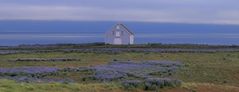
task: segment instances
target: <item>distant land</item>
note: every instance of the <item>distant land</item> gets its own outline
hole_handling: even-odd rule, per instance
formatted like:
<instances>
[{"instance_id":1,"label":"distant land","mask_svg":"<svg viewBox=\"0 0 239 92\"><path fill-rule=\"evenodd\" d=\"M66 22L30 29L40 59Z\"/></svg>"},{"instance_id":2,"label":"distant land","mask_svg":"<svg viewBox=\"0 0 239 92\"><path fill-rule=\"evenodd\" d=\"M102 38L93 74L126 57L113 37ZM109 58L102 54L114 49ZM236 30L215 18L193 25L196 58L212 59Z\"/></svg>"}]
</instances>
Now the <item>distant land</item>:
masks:
<instances>
[{"instance_id":1,"label":"distant land","mask_svg":"<svg viewBox=\"0 0 239 92\"><path fill-rule=\"evenodd\" d=\"M195 24L173 23L161 23L139 22L126 22L104 21L44 21L10 20L2 20L0 23L0 45L8 45L31 44L46 44L67 43L71 43L104 42L104 33L110 30L117 23L122 23L126 25L131 31L135 33L136 37L136 43L169 43L176 44L174 43L206 44L212 44L235 45L239 45L239 25L205 24Z\"/></svg>"},{"instance_id":2,"label":"distant land","mask_svg":"<svg viewBox=\"0 0 239 92\"><path fill-rule=\"evenodd\" d=\"M51 32L68 32L66 33L73 32L101 32L99 33L104 32L108 30L110 30L111 27L117 23L123 23L128 26L131 30L137 33L151 32L160 33L239 33L239 25L235 25L209 24L193 24L173 23L160 23L140 22L125 22L95 21L28 21L18 20L12 21L14 20L9 21L5 20L7 21L0 21L0 32Z\"/></svg>"}]
</instances>

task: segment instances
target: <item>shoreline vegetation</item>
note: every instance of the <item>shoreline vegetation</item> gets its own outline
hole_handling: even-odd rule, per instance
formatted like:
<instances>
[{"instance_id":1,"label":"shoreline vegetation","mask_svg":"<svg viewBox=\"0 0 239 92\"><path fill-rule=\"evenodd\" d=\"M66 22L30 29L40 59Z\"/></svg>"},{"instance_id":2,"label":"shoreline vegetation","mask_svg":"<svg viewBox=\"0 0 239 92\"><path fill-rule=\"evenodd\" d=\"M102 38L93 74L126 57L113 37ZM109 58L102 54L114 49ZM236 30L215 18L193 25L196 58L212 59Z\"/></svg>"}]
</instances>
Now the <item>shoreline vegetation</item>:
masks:
<instances>
[{"instance_id":1,"label":"shoreline vegetation","mask_svg":"<svg viewBox=\"0 0 239 92\"><path fill-rule=\"evenodd\" d=\"M37 49L41 48L43 49L50 48L48 49L53 48L85 48L179 48L184 49L182 48L189 49L202 49L223 48L239 48L239 45L218 45L200 44L172 44L154 43L139 44L127 45L114 45L106 44L103 42L94 42L96 43L91 43L73 44L67 44L69 43L61 44L22 44L14 46L0 46L0 49L24 49L39 48Z\"/></svg>"},{"instance_id":2,"label":"shoreline vegetation","mask_svg":"<svg viewBox=\"0 0 239 92\"><path fill-rule=\"evenodd\" d=\"M239 92L239 73L239 46L235 45L208 45L186 44L149 44L127 45L122 46L116 45L109 45L102 43L91 43L89 44L63 44L41 45L30 45L8 46L0 46L0 92L45 92L49 91L54 92L126 92L124 91L133 92L157 91L164 92Z\"/></svg>"},{"instance_id":3,"label":"shoreline vegetation","mask_svg":"<svg viewBox=\"0 0 239 92\"><path fill-rule=\"evenodd\" d=\"M151 43L146 44L126 45L111 45L98 42L99 43L95 43L75 44L47 44L43 45L39 44L29 45L7 46L0 46L0 55L10 54L25 53L38 53L57 52L70 52L68 53L75 52L82 52L103 53L110 53L129 52L150 52L169 53L205 53L224 52L239 52L239 46L237 45L215 45L187 44L171 44Z\"/></svg>"}]
</instances>

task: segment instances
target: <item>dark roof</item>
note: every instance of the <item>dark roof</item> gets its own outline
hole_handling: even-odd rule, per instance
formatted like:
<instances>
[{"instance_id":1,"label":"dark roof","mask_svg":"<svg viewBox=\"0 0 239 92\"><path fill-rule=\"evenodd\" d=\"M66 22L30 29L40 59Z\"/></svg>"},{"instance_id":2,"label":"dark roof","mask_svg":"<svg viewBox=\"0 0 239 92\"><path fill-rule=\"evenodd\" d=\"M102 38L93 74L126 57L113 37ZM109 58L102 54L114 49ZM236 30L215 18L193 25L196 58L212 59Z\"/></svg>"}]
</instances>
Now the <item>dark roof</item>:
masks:
<instances>
[{"instance_id":1,"label":"dark roof","mask_svg":"<svg viewBox=\"0 0 239 92\"><path fill-rule=\"evenodd\" d=\"M119 25L126 29L126 31L132 35L134 35L134 33L129 30L124 24L118 24L115 26Z\"/></svg>"}]
</instances>

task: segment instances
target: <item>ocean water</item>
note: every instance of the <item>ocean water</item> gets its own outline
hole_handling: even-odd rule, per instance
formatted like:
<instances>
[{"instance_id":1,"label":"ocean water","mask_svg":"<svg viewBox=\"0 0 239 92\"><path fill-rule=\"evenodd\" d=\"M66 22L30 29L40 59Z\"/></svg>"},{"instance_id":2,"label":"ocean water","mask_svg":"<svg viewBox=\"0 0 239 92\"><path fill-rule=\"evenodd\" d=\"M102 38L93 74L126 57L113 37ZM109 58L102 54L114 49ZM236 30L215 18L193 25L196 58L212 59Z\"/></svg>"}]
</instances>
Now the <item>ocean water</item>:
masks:
<instances>
[{"instance_id":1,"label":"ocean water","mask_svg":"<svg viewBox=\"0 0 239 92\"><path fill-rule=\"evenodd\" d=\"M4 46L26 44L47 44L70 43L87 43L100 42L104 42L104 32L109 31L116 22L82 22L56 21L58 22L52 21L0 21L0 46ZM202 44L225 45L239 45L239 25L220 25L198 24L186 24L164 23L148 23L128 22L123 23L132 31L135 33L135 44L150 43L162 43L177 44L175 43L183 44L187 43L192 44Z\"/></svg>"}]
</instances>

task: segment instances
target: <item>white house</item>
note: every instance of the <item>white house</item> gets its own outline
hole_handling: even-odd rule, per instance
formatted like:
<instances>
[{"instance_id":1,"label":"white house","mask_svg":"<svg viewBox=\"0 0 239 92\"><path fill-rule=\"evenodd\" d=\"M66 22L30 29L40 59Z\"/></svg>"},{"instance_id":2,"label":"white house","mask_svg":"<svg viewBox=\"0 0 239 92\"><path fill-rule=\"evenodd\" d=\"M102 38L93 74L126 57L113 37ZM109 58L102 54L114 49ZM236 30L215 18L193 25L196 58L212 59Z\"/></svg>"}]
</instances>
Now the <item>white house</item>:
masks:
<instances>
[{"instance_id":1,"label":"white house","mask_svg":"<svg viewBox=\"0 0 239 92\"><path fill-rule=\"evenodd\" d=\"M127 45L134 44L134 35L125 25L121 24L116 24L113 28L113 29L107 32L106 33L105 42L106 44L119 45Z\"/></svg>"}]
</instances>

